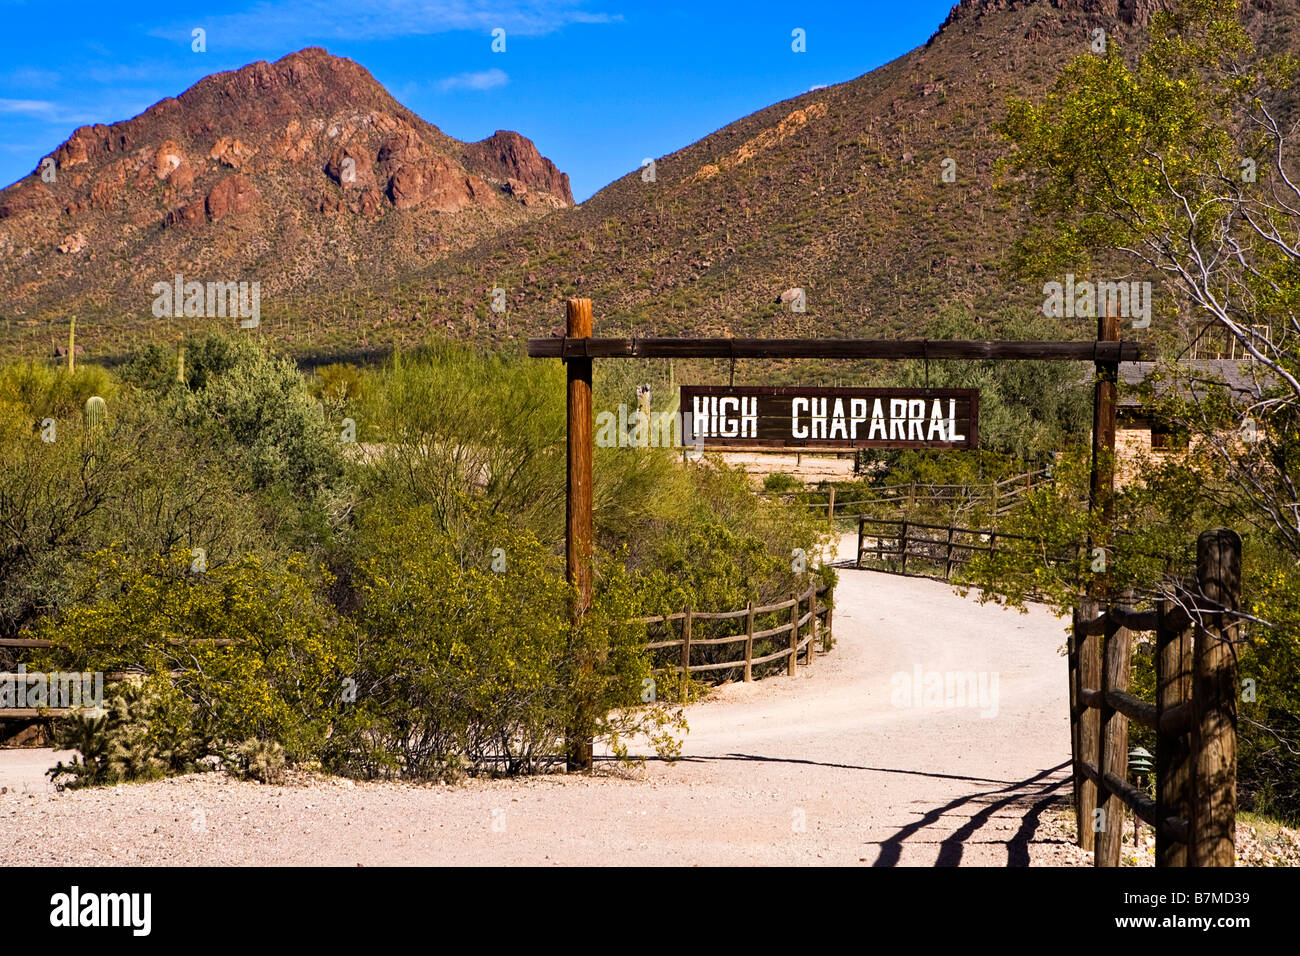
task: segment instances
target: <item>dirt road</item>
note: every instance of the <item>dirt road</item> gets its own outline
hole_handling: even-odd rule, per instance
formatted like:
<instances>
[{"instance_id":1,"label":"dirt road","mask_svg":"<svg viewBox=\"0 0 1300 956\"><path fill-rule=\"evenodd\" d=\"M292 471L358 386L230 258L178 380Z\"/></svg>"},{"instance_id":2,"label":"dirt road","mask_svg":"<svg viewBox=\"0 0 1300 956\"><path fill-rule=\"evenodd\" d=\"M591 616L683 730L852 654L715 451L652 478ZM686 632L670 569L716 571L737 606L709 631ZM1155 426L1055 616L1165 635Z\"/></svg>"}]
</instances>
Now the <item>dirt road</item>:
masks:
<instances>
[{"instance_id":1,"label":"dirt road","mask_svg":"<svg viewBox=\"0 0 1300 956\"><path fill-rule=\"evenodd\" d=\"M596 775L423 787L328 780L282 787L233 782L211 774L149 784L56 794L40 781L51 752L0 753L0 863L339 864L666 864L1021 865L1047 861L1054 847L1034 840L1040 814L1069 789L1065 766L1069 754L1063 623L1040 608L1023 615L957 597L945 584L872 572L842 571L834 622L836 648L793 677L729 685L687 712L691 728L682 761L623 772L604 762ZM971 679L973 707L935 690L937 681L959 674Z\"/></svg>"}]
</instances>

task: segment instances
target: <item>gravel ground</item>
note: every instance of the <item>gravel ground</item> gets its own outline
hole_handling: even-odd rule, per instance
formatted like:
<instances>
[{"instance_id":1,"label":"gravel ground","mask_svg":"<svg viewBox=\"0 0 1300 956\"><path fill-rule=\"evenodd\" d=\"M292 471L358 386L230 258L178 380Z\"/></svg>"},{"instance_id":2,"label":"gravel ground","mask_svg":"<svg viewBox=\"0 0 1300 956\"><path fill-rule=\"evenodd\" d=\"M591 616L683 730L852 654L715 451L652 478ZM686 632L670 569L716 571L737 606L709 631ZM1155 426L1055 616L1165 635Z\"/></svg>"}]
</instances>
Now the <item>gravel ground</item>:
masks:
<instances>
[{"instance_id":1,"label":"gravel ground","mask_svg":"<svg viewBox=\"0 0 1300 956\"><path fill-rule=\"evenodd\" d=\"M1256 824L1247 819L1239 819L1235 830L1236 866L1300 866L1300 832L1275 824ZM1042 819L1039 832L1044 846L1043 862L1049 865L1074 866L1093 866L1093 854L1074 845L1077 829L1073 811L1063 806L1051 809ZM1124 840L1121 852L1121 866L1155 867L1155 835L1150 826L1141 823L1135 839L1131 814L1127 814L1124 826Z\"/></svg>"},{"instance_id":2,"label":"gravel ground","mask_svg":"<svg viewBox=\"0 0 1300 956\"><path fill-rule=\"evenodd\" d=\"M1040 607L1025 615L958 597L942 583L863 571L844 571L834 617L835 649L793 677L727 685L687 711L691 728L681 761L625 769L602 760L596 773L435 786L371 783L298 775L281 787L236 781L214 774L84 791L54 793L40 775L56 756L48 750L0 753L0 864L384 865L391 864L625 864L1048 865L1072 862L1064 833L1045 825L1067 793L1068 727L1063 622ZM983 672L998 693L972 707L943 706L898 691L916 672Z\"/></svg>"}]
</instances>

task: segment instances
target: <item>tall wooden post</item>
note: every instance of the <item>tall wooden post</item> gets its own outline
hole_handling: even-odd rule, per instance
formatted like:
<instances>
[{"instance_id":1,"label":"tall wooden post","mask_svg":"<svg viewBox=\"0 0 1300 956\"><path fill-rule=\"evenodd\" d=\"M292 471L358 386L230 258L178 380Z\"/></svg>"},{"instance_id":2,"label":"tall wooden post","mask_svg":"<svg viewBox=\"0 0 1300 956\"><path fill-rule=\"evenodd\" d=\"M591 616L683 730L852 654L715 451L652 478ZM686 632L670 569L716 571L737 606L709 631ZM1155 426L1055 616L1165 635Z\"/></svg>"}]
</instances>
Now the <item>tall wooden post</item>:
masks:
<instances>
[{"instance_id":1,"label":"tall wooden post","mask_svg":"<svg viewBox=\"0 0 1300 956\"><path fill-rule=\"evenodd\" d=\"M592 390L592 360L588 358L571 358L566 361L567 383L567 484L566 507L566 577L577 593L572 615L575 628L580 625L592 598L593 508L593 454L594 432ZM578 726L570 729L566 743L566 763L569 770L591 769L592 761L592 742L582 724L586 721L588 702L580 699L577 704ZM569 299L566 304L567 320L566 336L570 338L589 338L592 334L592 304L590 299ZM574 663L582 685L582 676L591 666L591 661L581 660Z\"/></svg>"},{"instance_id":2,"label":"tall wooden post","mask_svg":"<svg viewBox=\"0 0 1300 956\"><path fill-rule=\"evenodd\" d=\"M1113 517L1116 417L1118 362L1098 361L1095 368L1093 439L1090 481L1089 510L1097 534L1090 536L1087 561L1094 547L1108 548ZM1100 689L1102 673L1102 642L1099 634L1080 634L1077 628L1075 676L1078 689ZM1076 810L1079 827L1079 845L1085 849L1096 849L1092 813L1097 807L1097 787L1090 779L1080 777L1076 768ZM1081 708L1078 720L1078 758L1100 768L1098 741L1100 730L1100 712L1094 708ZM1085 590L1089 600L1083 600L1079 613L1085 625L1105 609L1110 556L1108 552L1106 572L1093 573ZM1098 341L1119 341L1119 318L1111 315L1098 317Z\"/></svg>"},{"instance_id":3,"label":"tall wooden post","mask_svg":"<svg viewBox=\"0 0 1300 956\"><path fill-rule=\"evenodd\" d=\"M1103 699L1100 710L1099 772L1104 780L1108 775L1120 781L1127 781L1128 718ZM1094 866L1115 868L1120 865L1125 804L1119 796L1106 788L1101 803L1101 826L1095 837ZM1101 685L1103 693L1112 690L1127 693L1130 684L1132 636L1130 631L1112 622L1108 616L1105 639L1103 679Z\"/></svg>"},{"instance_id":4,"label":"tall wooden post","mask_svg":"<svg viewBox=\"0 0 1300 956\"><path fill-rule=\"evenodd\" d=\"M1162 596L1157 603L1156 658L1156 710L1158 727L1165 713L1192 699L1193 631L1190 619L1171 597ZM1156 762L1157 812L1161 819L1172 816L1190 820L1191 763L1188 736L1185 732L1173 733L1157 730ZM1156 827L1156 867L1186 867L1188 862L1188 845L1170 838L1163 828Z\"/></svg>"},{"instance_id":5,"label":"tall wooden post","mask_svg":"<svg viewBox=\"0 0 1300 956\"><path fill-rule=\"evenodd\" d=\"M1082 689L1100 690L1102 676L1101 637L1092 623L1099 614L1101 606L1095 599L1085 596L1080 599L1074 631L1077 660L1075 667L1075 685L1072 689L1072 696L1078 716L1076 723L1076 760L1100 768L1100 711L1096 708L1084 706ZM1076 815L1080 847L1086 850L1095 850L1094 812L1098 806L1098 789L1093 781L1075 767Z\"/></svg>"},{"instance_id":6,"label":"tall wooden post","mask_svg":"<svg viewBox=\"0 0 1300 956\"><path fill-rule=\"evenodd\" d=\"M1097 361L1095 369L1093 440L1091 465L1089 510L1098 533L1091 541L1092 547L1107 547L1110 543L1110 533L1114 509L1114 477L1117 418L1117 400L1118 362ZM1120 341L1118 318L1111 314L1098 318L1098 342ZM1091 577L1088 594L1105 599L1107 572Z\"/></svg>"},{"instance_id":7,"label":"tall wooden post","mask_svg":"<svg viewBox=\"0 0 1300 956\"><path fill-rule=\"evenodd\" d=\"M1196 867L1232 867L1235 861L1237 676L1235 651L1232 645L1239 627L1235 617L1218 610L1202 609L1194 647L1192 749L1193 771L1189 864ZM1197 575L1200 592L1209 608L1239 610L1241 574L1241 539L1234 531L1220 528L1202 533L1198 540Z\"/></svg>"}]
</instances>

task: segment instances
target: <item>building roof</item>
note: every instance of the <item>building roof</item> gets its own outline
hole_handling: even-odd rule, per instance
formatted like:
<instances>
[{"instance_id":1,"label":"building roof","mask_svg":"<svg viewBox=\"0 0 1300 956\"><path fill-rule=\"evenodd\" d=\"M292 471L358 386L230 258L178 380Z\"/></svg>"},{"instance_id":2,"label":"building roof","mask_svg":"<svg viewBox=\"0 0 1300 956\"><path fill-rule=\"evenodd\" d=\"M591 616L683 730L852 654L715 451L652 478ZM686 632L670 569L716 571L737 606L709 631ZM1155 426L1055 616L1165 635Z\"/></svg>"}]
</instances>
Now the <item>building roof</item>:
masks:
<instances>
[{"instance_id":1,"label":"building roof","mask_svg":"<svg viewBox=\"0 0 1300 956\"><path fill-rule=\"evenodd\" d=\"M1252 359L1203 359L1199 360L1182 360L1178 364L1183 373L1176 380L1166 376L1155 382L1155 393L1160 396L1176 384L1182 396L1195 400L1215 389L1229 388L1235 399L1245 399L1255 394L1257 389L1271 385L1274 376ZM1147 403L1137 389L1158 368L1158 362L1125 362L1119 365L1119 379L1123 387L1120 392L1119 406L1130 408L1144 407Z\"/></svg>"}]
</instances>

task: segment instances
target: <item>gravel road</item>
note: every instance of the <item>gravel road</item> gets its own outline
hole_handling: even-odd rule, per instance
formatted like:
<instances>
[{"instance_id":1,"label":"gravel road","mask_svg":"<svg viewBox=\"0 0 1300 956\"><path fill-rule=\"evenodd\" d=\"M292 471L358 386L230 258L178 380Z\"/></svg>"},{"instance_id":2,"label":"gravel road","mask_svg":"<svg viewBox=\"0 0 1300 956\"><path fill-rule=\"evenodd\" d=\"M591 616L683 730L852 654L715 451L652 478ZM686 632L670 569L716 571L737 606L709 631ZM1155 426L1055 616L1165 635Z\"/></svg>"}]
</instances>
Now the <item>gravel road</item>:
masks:
<instances>
[{"instance_id":1,"label":"gravel road","mask_svg":"<svg viewBox=\"0 0 1300 956\"><path fill-rule=\"evenodd\" d=\"M726 685L687 712L691 729L681 761L626 770L603 760L597 773L431 787L310 778L280 787L238 782L213 774L87 791L54 793L40 775L55 757L49 750L0 752L0 864L379 865L399 864L670 865L1029 865L1062 862L1060 835L1038 835L1041 814L1067 794L1068 724L1063 622L1039 607L1024 615L957 596L943 583L863 571L843 571L834 619L835 649L795 676ZM945 674L972 673L985 694L963 707L922 691ZM904 677L921 681L914 695Z\"/></svg>"}]
</instances>

